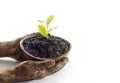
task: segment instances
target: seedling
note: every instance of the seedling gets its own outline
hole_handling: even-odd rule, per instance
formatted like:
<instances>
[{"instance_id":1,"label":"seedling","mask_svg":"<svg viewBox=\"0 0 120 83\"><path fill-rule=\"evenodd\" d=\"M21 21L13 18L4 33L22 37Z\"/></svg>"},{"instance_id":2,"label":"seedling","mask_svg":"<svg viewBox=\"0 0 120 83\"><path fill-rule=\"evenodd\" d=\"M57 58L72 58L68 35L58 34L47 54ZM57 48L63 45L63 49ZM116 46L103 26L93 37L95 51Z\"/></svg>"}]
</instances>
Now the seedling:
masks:
<instances>
[{"instance_id":1,"label":"seedling","mask_svg":"<svg viewBox=\"0 0 120 83\"><path fill-rule=\"evenodd\" d=\"M57 28L57 26L54 27L52 28L49 28L50 23L53 21L53 20L56 17L52 15L48 16L48 18L44 22L43 20L38 20L38 22L40 22L40 24L38 24L38 29L39 29L39 31L41 33L41 35L43 35L46 38L48 39L48 34L53 30ZM45 24L43 25L43 24ZM44 26L45 25L45 26Z\"/></svg>"}]
</instances>

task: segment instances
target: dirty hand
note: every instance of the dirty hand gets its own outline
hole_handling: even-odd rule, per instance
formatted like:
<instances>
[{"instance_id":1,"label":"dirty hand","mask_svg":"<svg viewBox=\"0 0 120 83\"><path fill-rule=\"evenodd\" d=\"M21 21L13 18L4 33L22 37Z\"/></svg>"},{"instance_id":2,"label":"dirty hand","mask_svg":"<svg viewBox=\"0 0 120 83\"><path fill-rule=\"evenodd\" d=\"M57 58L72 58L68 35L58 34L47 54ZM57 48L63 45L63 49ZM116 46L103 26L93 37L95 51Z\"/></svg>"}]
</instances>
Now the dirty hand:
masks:
<instances>
[{"instance_id":1,"label":"dirty hand","mask_svg":"<svg viewBox=\"0 0 120 83\"><path fill-rule=\"evenodd\" d=\"M69 58L65 57L60 60L61 61L55 62L54 60L38 61L24 61L14 67L10 69L0 73L0 83L12 83L31 80L42 78L46 76L50 75L58 71L65 66L65 65L68 61L68 59Z\"/></svg>"}]
</instances>

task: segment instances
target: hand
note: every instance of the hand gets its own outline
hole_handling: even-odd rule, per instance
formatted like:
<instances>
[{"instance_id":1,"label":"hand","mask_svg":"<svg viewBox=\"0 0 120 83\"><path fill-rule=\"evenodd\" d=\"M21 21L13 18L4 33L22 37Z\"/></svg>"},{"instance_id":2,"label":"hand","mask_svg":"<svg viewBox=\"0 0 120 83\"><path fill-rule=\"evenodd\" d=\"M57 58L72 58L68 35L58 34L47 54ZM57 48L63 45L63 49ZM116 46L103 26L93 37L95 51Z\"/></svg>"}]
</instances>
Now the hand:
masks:
<instances>
[{"instance_id":1,"label":"hand","mask_svg":"<svg viewBox=\"0 0 120 83\"><path fill-rule=\"evenodd\" d=\"M58 71L65 66L65 65L68 61L68 59L69 58L65 57L60 60L61 61L55 62L54 60L38 61L26 61L22 62L14 67L1 73L0 74L0 83L11 83L24 81L37 79L45 77L54 73Z\"/></svg>"}]
</instances>

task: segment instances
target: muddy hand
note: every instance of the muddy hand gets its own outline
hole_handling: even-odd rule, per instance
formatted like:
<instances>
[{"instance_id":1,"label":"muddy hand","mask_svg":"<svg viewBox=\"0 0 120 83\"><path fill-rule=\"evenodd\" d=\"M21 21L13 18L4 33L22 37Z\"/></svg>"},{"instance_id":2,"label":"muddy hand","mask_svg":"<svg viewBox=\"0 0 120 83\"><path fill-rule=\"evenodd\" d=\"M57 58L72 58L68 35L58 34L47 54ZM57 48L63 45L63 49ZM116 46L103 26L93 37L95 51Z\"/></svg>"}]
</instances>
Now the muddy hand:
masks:
<instances>
[{"instance_id":1,"label":"muddy hand","mask_svg":"<svg viewBox=\"0 0 120 83\"><path fill-rule=\"evenodd\" d=\"M65 66L65 65L68 61L68 58L65 57L59 61L55 63L55 62L54 60L38 61L25 61L17 65L13 68L11 68L11 69L4 72L0 73L0 83L14 83L24 81L31 80L35 79L42 78L49 75L54 73L58 71Z\"/></svg>"},{"instance_id":2,"label":"muddy hand","mask_svg":"<svg viewBox=\"0 0 120 83\"><path fill-rule=\"evenodd\" d=\"M20 48L20 45L19 44L21 40L27 37L31 37L36 36L36 37L41 35L37 32L35 33L26 35L22 37L16 39L16 40L5 42L0 42L0 57L10 57L20 61L28 60L32 58L28 56L24 56L23 52ZM22 55L23 55L23 56L22 57Z\"/></svg>"}]
</instances>

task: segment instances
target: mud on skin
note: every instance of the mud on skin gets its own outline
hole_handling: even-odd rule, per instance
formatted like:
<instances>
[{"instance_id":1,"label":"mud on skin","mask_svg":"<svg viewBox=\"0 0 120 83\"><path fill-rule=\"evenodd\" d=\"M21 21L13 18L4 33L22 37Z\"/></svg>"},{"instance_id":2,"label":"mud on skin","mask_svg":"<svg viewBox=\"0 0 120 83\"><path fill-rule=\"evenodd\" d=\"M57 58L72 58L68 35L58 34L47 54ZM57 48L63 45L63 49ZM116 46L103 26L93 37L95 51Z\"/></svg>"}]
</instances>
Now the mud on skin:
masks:
<instances>
[{"instance_id":1,"label":"mud on skin","mask_svg":"<svg viewBox=\"0 0 120 83\"><path fill-rule=\"evenodd\" d=\"M47 39L44 37L33 37L26 39L23 43L23 47L24 45L25 50L34 56L44 58L54 58L58 57L68 51L69 51L70 45L70 43L63 39L59 37L54 37L56 36L49 35L49 38Z\"/></svg>"}]
</instances>

